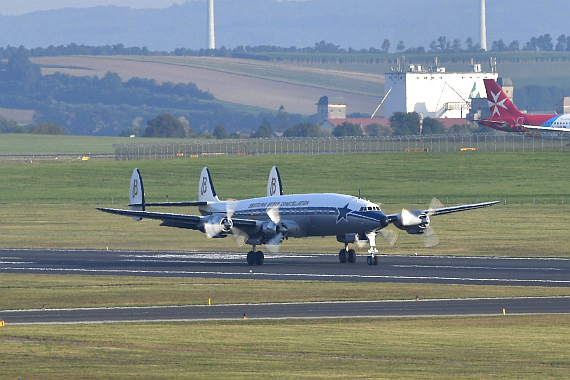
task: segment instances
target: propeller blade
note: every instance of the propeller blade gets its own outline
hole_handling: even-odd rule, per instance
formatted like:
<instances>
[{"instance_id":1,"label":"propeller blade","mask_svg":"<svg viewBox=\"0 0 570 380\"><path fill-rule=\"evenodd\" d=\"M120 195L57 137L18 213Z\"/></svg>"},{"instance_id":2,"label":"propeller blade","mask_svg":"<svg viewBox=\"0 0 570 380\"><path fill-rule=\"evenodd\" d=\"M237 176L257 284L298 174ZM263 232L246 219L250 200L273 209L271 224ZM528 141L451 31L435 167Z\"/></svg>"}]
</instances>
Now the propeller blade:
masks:
<instances>
[{"instance_id":1,"label":"propeller blade","mask_svg":"<svg viewBox=\"0 0 570 380\"><path fill-rule=\"evenodd\" d=\"M425 247L427 248L432 247L438 244L439 243L439 239L436 234L434 230L431 226L427 226L424 233L425 241Z\"/></svg>"},{"instance_id":2,"label":"propeller blade","mask_svg":"<svg viewBox=\"0 0 570 380\"><path fill-rule=\"evenodd\" d=\"M232 235L238 247L242 247L249 238L249 236L242 230L236 227L232 227L231 229Z\"/></svg>"},{"instance_id":3,"label":"propeller blade","mask_svg":"<svg viewBox=\"0 0 570 380\"><path fill-rule=\"evenodd\" d=\"M233 216L239 204L239 201L235 200L229 200L227 201L226 202L226 214L229 219L231 219Z\"/></svg>"},{"instance_id":4,"label":"propeller blade","mask_svg":"<svg viewBox=\"0 0 570 380\"><path fill-rule=\"evenodd\" d=\"M410 226L416 224L418 224L418 218L411 213L411 212L404 208L403 207L401 214L401 222L403 226Z\"/></svg>"},{"instance_id":5,"label":"propeller blade","mask_svg":"<svg viewBox=\"0 0 570 380\"><path fill-rule=\"evenodd\" d=\"M355 238L355 242L359 248L364 248L367 243L367 240L362 240L360 239L358 234L356 234Z\"/></svg>"},{"instance_id":6,"label":"propeller blade","mask_svg":"<svg viewBox=\"0 0 570 380\"><path fill-rule=\"evenodd\" d=\"M223 228L220 224L216 223L217 224L209 223L204 223L204 228L206 235L208 238L212 238L216 236L221 232Z\"/></svg>"},{"instance_id":7,"label":"propeller blade","mask_svg":"<svg viewBox=\"0 0 570 380\"><path fill-rule=\"evenodd\" d=\"M279 246L281 242L283 236L280 232L267 242L266 246L269 251L273 253L278 253L279 251Z\"/></svg>"},{"instance_id":8,"label":"propeller blade","mask_svg":"<svg viewBox=\"0 0 570 380\"><path fill-rule=\"evenodd\" d=\"M388 244L391 247L395 245L398 239L399 235L398 233L391 230L386 229L382 229L379 233L381 236Z\"/></svg>"},{"instance_id":9,"label":"propeller blade","mask_svg":"<svg viewBox=\"0 0 570 380\"><path fill-rule=\"evenodd\" d=\"M278 206L274 206L267 209L267 214L272 222L276 224L279 224L280 220L279 210Z\"/></svg>"},{"instance_id":10,"label":"propeller blade","mask_svg":"<svg viewBox=\"0 0 570 380\"><path fill-rule=\"evenodd\" d=\"M443 208L443 204L436 198L434 196L431 201L428 208L428 211L427 215L430 216L432 215L435 210L439 208Z\"/></svg>"}]
</instances>

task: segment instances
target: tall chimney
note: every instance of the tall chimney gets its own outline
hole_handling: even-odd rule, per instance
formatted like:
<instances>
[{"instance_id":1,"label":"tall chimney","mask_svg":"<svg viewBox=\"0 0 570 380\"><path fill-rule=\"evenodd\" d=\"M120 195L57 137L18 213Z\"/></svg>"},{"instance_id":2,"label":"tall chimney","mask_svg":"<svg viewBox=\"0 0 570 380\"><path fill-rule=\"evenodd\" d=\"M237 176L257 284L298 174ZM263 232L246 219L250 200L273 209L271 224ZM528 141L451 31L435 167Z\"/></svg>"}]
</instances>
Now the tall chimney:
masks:
<instances>
[{"instance_id":1,"label":"tall chimney","mask_svg":"<svg viewBox=\"0 0 570 380\"><path fill-rule=\"evenodd\" d=\"M215 45L214 24L214 0L208 0L208 49L215 49Z\"/></svg>"},{"instance_id":2,"label":"tall chimney","mask_svg":"<svg viewBox=\"0 0 570 380\"><path fill-rule=\"evenodd\" d=\"M485 51L487 50L486 37L486 15L485 4L485 0L481 0L481 29L480 33L481 41L480 40L481 49Z\"/></svg>"}]
</instances>

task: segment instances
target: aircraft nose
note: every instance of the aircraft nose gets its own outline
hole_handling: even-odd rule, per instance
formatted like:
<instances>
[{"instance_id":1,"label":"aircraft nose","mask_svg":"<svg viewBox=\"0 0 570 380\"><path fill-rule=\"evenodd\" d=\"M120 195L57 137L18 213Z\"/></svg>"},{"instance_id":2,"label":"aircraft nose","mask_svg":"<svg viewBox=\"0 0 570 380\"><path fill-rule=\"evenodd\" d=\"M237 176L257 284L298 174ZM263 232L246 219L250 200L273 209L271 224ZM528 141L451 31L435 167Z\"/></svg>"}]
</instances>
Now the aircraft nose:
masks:
<instances>
[{"instance_id":1,"label":"aircraft nose","mask_svg":"<svg viewBox=\"0 0 570 380\"><path fill-rule=\"evenodd\" d=\"M389 224L389 219L383 212L379 212L379 220L382 227L383 228L388 226Z\"/></svg>"}]
</instances>

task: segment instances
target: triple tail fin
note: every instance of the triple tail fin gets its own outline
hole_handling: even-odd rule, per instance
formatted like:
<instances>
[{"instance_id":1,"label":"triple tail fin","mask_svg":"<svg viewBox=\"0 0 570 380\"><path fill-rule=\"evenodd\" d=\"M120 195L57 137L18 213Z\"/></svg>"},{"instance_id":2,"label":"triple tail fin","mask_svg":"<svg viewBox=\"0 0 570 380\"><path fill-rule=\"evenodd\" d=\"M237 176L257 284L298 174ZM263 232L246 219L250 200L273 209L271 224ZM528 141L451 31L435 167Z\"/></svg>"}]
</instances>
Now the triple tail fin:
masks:
<instances>
[{"instance_id":1,"label":"triple tail fin","mask_svg":"<svg viewBox=\"0 0 570 380\"><path fill-rule=\"evenodd\" d=\"M198 189L198 197L199 201L204 202L220 202L219 198L217 197L211 177L210 173L207 167L204 167L201 173Z\"/></svg>"},{"instance_id":2,"label":"triple tail fin","mask_svg":"<svg viewBox=\"0 0 570 380\"><path fill-rule=\"evenodd\" d=\"M145 211L145 199L144 188L142 178L139 169L135 168L133 171L131 178L129 192L129 198L130 202L129 205L131 210L140 211ZM136 217L132 217L135 221L139 221L143 218Z\"/></svg>"},{"instance_id":3,"label":"triple tail fin","mask_svg":"<svg viewBox=\"0 0 570 380\"><path fill-rule=\"evenodd\" d=\"M270 197L270 196L283 195L283 191L281 179L278 170L276 166L273 166L270 172L267 188L267 196Z\"/></svg>"},{"instance_id":4,"label":"triple tail fin","mask_svg":"<svg viewBox=\"0 0 570 380\"><path fill-rule=\"evenodd\" d=\"M508 116L517 117L525 116L511 101L494 79L483 79L487 95L488 105L489 103L491 117L499 116L499 118Z\"/></svg>"}]
</instances>

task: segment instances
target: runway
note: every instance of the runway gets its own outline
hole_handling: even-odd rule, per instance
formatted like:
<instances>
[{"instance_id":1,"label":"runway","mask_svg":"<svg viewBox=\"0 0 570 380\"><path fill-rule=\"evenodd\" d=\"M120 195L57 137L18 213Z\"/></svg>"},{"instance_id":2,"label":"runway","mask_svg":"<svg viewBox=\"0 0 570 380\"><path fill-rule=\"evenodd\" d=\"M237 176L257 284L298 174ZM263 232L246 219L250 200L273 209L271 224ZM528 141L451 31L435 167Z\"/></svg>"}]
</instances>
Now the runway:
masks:
<instances>
[{"instance_id":1,"label":"runway","mask_svg":"<svg viewBox=\"0 0 570 380\"><path fill-rule=\"evenodd\" d=\"M36 273L112 275L221 278L283 280L396 282L489 285L544 286L570 286L570 260L553 258L516 258L425 256L380 256L378 266L368 266L364 255L358 255L356 264L340 264L336 254L266 254L264 266L249 266L245 261L245 253L217 252L152 252L49 250L0 250L0 273Z\"/></svg>"},{"instance_id":2,"label":"runway","mask_svg":"<svg viewBox=\"0 0 570 380\"><path fill-rule=\"evenodd\" d=\"M336 255L318 254L285 254L267 255L263 266L250 266L245 263L245 253L187 252L151 252L48 250L0 250L0 273L25 273L148 276L291 280L462 284L536 286L570 286L570 259L547 259L411 256L380 256L378 266L367 266L364 256L359 256L356 264L340 264ZM536 298L523 298L430 300L359 302L335 302L219 305L205 306L101 308L0 311L0 318L8 324L147 322L168 321L222 320L253 319L399 317L502 315L504 309L507 314L563 313L570 314L570 297Z\"/></svg>"}]
</instances>

